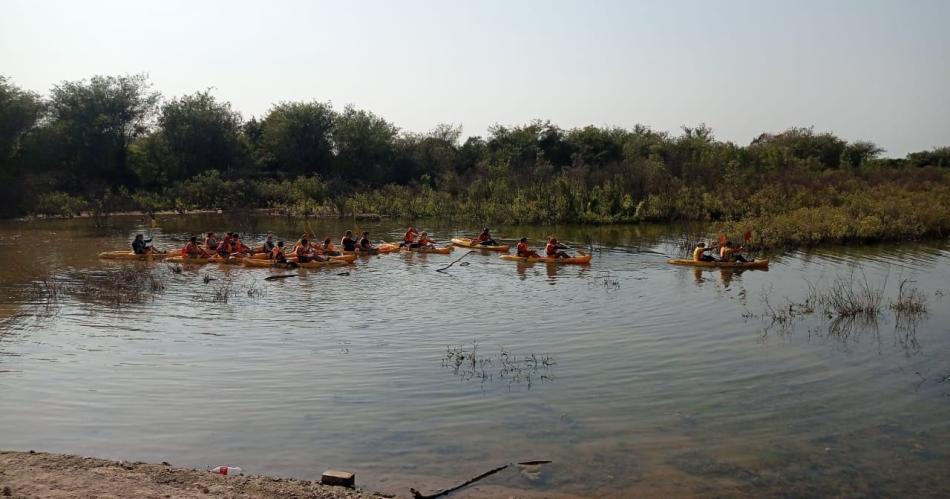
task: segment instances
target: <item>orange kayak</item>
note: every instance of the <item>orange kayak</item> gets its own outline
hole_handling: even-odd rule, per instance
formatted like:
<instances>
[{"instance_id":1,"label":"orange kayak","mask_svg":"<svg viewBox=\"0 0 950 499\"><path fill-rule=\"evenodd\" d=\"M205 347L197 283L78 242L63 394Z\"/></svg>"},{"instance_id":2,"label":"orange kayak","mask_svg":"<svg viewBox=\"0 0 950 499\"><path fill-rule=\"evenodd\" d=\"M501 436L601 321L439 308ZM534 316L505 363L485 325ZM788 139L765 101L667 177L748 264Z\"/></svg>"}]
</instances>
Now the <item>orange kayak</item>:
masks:
<instances>
[{"instance_id":1,"label":"orange kayak","mask_svg":"<svg viewBox=\"0 0 950 499\"><path fill-rule=\"evenodd\" d=\"M513 255L502 255L500 258L507 261L512 261L524 263L547 263L570 264L589 264L592 258L592 255L581 255L573 257L562 258L541 256L537 257L521 257Z\"/></svg>"},{"instance_id":2,"label":"orange kayak","mask_svg":"<svg viewBox=\"0 0 950 499\"><path fill-rule=\"evenodd\" d=\"M718 261L712 262L697 261L689 259L671 259L666 263L676 265L711 268L736 269L767 269L769 264L769 259L757 260L750 262L722 262Z\"/></svg>"}]
</instances>

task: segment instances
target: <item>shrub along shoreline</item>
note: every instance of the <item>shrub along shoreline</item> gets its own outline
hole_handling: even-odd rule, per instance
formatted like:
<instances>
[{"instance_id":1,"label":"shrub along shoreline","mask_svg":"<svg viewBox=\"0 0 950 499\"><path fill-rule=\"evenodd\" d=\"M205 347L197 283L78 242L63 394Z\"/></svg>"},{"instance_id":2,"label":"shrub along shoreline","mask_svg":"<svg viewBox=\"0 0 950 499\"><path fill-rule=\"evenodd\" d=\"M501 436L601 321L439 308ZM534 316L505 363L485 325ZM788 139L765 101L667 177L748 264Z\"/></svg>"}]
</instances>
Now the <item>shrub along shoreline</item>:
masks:
<instances>
[{"instance_id":1,"label":"shrub along shoreline","mask_svg":"<svg viewBox=\"0 0 950 499\"><path fill-rule=\"evenodd\" d=\"M437 217L471 223L545 224L568 223L592 224L695 221L710 226L712 231L739 234L751 229L759 246L776 247L945 237L950 231L950 147L912 153L898 159L881 157L882 149L867 141L852 142L805 127L761 134L745 146L717 139L707 126L684 127L678 136L644 126L561 128L547 120L490 128L486 137L462 137L461 126L440 124L427 133L409 133L371 112L347 106L340 112L325 102L280 102L262 116L248 119L206 91L168 99L152 91L146 76L102 76L55 85L46 97L22 90L0 75L0 81L0 217L104 215L121 212L141 212L264 209L294 217L346 217L368 213L408 219Z\"/></svg>"}]
</instances>

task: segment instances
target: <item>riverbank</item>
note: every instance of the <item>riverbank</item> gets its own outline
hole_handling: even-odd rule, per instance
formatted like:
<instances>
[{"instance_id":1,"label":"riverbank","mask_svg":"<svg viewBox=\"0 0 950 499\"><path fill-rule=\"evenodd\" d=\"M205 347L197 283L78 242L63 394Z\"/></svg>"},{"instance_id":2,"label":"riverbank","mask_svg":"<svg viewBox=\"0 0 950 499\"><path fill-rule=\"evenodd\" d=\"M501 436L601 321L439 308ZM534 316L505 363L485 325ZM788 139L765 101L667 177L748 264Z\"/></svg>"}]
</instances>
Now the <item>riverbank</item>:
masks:
<instances>
[{"instance_id":1,"label":"riverbank","mask_svg":"<svg viewBox=\"0 0 950 499\"><path fill-rule=\"evenodd\" d=\"M53 453L0 451L0 496L13 498L112 497L161 498L197 498L218 497L241 498L280 498L351 499L378 498L382 496L342 487L328 486L309 481L259 475L241 476L223 476L210 473L204 470L177 468L166 463L156 464L110 460Z\"/></svg>"}]
</instances>

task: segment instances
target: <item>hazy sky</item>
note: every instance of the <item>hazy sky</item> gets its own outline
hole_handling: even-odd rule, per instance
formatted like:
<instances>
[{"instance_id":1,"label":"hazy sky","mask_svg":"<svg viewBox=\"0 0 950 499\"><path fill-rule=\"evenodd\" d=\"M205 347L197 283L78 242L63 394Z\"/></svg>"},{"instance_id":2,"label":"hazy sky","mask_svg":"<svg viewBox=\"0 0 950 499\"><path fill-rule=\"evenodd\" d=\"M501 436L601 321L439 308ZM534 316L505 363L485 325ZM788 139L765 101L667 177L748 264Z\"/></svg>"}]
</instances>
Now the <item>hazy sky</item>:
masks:
<instances>
[{"instance_id":1,"label":"hazy sky","mask_svg":"<svg viewBox=\"0 0 950 499\"><path fill-rule=\"evenodd\" d=\"M549 119L565 128L591 124L630 127L638 123L670 131L705 121L720 138L746 144L761 132L805 125L836 133L849 140L872 139L894 156L950 143L950 0L756 1L380 1L67 1L5 0L0 3L0 72L21 86L45 94L54 83L102 74L147 73L157 90L169 97L211 87L246 117L264 114L271 104L283 100L331 100L338 109L349 103L371 110L409 131L427 131L440 122L463 124L465 135L484 135L491 124L520 124L536 118Z\"/></svg>"}]
</instances>

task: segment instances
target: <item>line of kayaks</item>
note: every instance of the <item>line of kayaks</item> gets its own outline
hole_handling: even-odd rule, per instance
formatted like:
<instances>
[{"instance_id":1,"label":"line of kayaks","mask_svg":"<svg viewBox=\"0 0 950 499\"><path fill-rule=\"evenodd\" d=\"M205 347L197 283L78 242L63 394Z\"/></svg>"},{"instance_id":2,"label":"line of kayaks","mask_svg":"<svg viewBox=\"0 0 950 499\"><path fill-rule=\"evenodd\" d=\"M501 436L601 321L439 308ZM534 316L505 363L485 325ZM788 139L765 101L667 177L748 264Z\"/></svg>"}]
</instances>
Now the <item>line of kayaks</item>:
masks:
<instances>
[{"instance_id":1,"label":"line of kayaks","mask_svg":"<svg viewBox=\"0 0 950 499\"><path fill-rule=\"evenodd\" d=\"M268 253L258 253L245 257L230 257L226 258L215 256L208 258L185 258L175 253L151 253L142 255L120 250L99 253L98 258L113 260L163 260L167 262L193 265L216 264L240 264L250 267L264 267L281 266L268 259ZM666 262L673 265L709 268L736 269L768 269L769 260L765 259L748 262L697 261L689 259L671 259ZM500 260L526 263L590 264L592 255L581 255L573 257L559 258L542 256L534 257L522 257L508 254L500 256ZM408 252L442 254L450 254L453 246L418 248L409 248L392 243L379 244L374 253L383 254L395 252ZM312 261L299 264L294 257L287 260L305 268L315 268L352 263L361 252L343 252L343 256L331 257L329 261ZM456 238L451 241L456 246L489 251L508 252L510 245L486 246L477 244L466 238Z\"/></svg>"}]
</instances>

